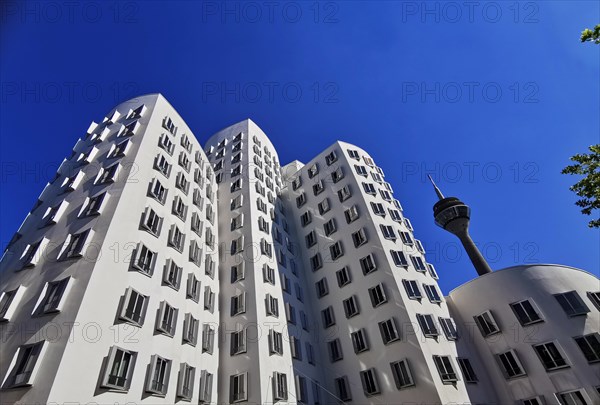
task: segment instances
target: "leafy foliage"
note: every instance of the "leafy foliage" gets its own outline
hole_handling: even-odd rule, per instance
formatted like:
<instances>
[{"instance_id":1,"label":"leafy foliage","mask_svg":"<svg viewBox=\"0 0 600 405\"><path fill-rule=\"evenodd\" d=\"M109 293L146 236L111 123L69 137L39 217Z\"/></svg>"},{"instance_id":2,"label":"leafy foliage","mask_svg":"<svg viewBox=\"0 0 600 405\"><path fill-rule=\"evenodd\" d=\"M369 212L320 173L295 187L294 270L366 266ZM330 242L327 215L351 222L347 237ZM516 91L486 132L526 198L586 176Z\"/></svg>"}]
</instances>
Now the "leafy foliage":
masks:
<instances>
[{"instance_id":1,"label":"leafy foliage","mask_svg":"<svg viewBox=\"0 0 600 405\"><path fill-rule=\"evenodd\" d=\"M600 44L600 24L599 24L594 27L593 31L589 29L586 28L582 33L580 39L582 43L585 42L592 42L596 44Z\"/></svg>"},{"instance_id":2,"label":"leafy foliage","mask_svg":"<svg viewBox=\"0 0 600 405\"><path fill-rule=\"evenodd\" d=\"M586 215L591 215L593 211L600 209L600 144L589 146L590 154L578 154L572 157L571 160L578 163L565 167L562 171L563 174L583 175L585 177L570 187L570 190L575 192L581 198L575 204L582 208L581 212ZM600 228L600 219L594 219L589 222L588 226L591 228Z\"/></svg>"}]
</instances>

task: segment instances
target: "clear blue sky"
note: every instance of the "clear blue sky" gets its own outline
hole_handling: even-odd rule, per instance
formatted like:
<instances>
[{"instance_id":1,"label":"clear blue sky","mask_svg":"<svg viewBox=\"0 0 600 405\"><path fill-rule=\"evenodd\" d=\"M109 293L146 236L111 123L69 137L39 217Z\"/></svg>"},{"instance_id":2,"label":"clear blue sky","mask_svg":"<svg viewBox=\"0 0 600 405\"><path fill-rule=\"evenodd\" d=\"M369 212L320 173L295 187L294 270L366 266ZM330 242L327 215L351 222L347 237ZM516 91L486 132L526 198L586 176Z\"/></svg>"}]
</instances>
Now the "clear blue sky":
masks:
<instances>
[{"instance_id":1,"label":"clear blue sky","mask_svg":"<svg viewBox=\"0 0 600 405\"><path fill-rule=\"evenodd\" d=\"M428 252L428 260L437 266L444 294L476 275L454 237L433 225L432 208L435 198L425 175L432 174L447 195L456 195L472 206L472 232L494 269L527 262L561 263L599 273L600 232L586 228L588 218L581 215L568 188L576 179L559 174L570 156L599 141L600 46L578 43L581 30L600 22L600 4L594 1L480 2L471 9L462 2L260 2L137 2L88 2L70 6L68 2L6 2L0 4L1 157L0 242L4 247L61 161L93 120L101 119L115 104L139 94L162 92L203 142L215 131L250 116L277 146L282 163L296 159L306 161L339 138L367 149L384 171Z\"/></svg>"}]
</instances>

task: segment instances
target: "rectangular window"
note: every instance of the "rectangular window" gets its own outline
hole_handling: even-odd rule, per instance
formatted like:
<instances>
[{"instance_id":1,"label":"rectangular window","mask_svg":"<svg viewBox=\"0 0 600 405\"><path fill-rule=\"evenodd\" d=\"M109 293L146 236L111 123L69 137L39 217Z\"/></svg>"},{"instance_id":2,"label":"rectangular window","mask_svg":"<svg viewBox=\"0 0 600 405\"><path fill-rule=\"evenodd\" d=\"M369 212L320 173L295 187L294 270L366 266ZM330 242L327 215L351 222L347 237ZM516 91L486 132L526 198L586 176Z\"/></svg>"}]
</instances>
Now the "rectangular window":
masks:
<instances>
[{"instance_id":1,"label":"rectangular window","mask_svg":"<svg viewBox=\"0 0 600 405\"><path fill-rule=\"evenodd\" d=\"M336 272L336 276L338 283L338 285L340 288L351 283L351 274L348 267L346 266Z\"/></svg>"},{"instance_id":2,"label":"rectangular window","mask_svg":"<svg viewBox=\"0 0 600 405\"><path fill-rule=\"evenodd\" d=\"M587 295L590 300L599 311L600 311L600 291L596 292L587 292Z\"/></svg>"},{"instance_id":3,"label":"rectangular window","mask_svg":"<svg viewBox=\"0 0 600 405\"><path fill-rule=\"evenodd\" d=\"M433 359L437 369L440 375L442 382L446 384L451 383L455 383L458 379L453 367L452 362L449 356L442 356L434 355Z\"/></svg>"},{"instance_id":4,"label":"rectangular window","mask_svg":"<svg viewBox=\"0 0 600 405\"><path fill-rule=\"evenodd\" d=\"M567 315L571 317L573 316L584 315L589 312L589 308L587 306L582 300L576 291L572 291L559 294L555 294L554 296Z\"/></svg>"},{"instance_id":5,"label":"rectangular window","mask_svg":"<svg viewBox=\"0 0 600 405\"><path fill-rule=\"evenodd\" d=\"M334 261L340 258L344 253L341 241L339 241L329 246L331 259Z\"/></svg>"},{"instance_id":6,"label":"rectangular window","mask_svg":"<svg viewBox=\"0 0 600 405\"><path fill-rule=\"evenodd\" d=\"M344 173L341 167L331 173L331 176L333 183L337 183L344 178Z\"/></svg>"},{"instance_id":7,"label":"rectangular window","mask_svg":"<svg viewBox=\"0 0 600 405\"><path fill-rule=\"evenodd\" d=\"M310 212L311 211L306 211L306 212L302 214L300 218L301 222L301 225L304 227L310 223L312 222L312 216Z\"/></svg>"},{"instance_id":8,"label":"rectangular window","mask_svg":"<svg viewBox=\"0 0 600 405\"><path fill-rule=\"evenodd\" d=\"M526 374L514 350L512 350L507 352L496 355L502 369L504 376L508 379L522 376Z\"/></svg>"},{"instance_id":9,"label":"rectangular window","mask_svg":"<svg viewBox=\"0 0 600 405\"><path fill-rule=\"evenodd\" d=\"M126 391L129 389L134 368L137 357L137 352L126 350L116 346L112 346L109 351L107 363L101 384L103 387Z\"/></svg>"},{"instance_id":10,"label":"rectangular window","mask_svg":"<svg viewBox=\"0 0 600 405\"><path fill-rule=\"evenodd\" d=\"M335 218L332 218L324 224L324 231L326 236L330 236L331 234L335 233L337 229L336 225Z\"/></svg>"},{"instance_id":11,"label":"rectangular window","mask_svg":"<svg viewBox=\"0 0 600 405\"><path fill-rule=\"evenodd\" d=\"M128 288L126 291L120 315L120 319L124 320L138 326L143 326L146 310L148 305L149 297L142 294L132 288Z\"/></svg>"},{"instance_id":12,"label":"rectangular window","mask_svg":"<svg viewBox=\"0 0 600 405\"><path fill-rule=\"evenodd\" d=\"M20 288L12 290L3 292L0 297L0 321L8 321L14 311L13 310L9 311L13 305L13 302L16 306L18 304L15 299ZM21 293L23 290L21 288Z\"/></svg>"},{"instance_id":13,"label":"rectangular window","mask_svg":"<svg viewBox=\"0 0 600 405\"><path fill-rule=\"evenodd\" d=\"M200 282L192 272L188 276L187 284L186 297L191 299L196 302L198 302L200 297Z\"/></svg>"},{"instance_id":14,"label":"rectangular window","mask_svg":"<svg viewBox=\"0 0 600 405\"><path fill-rule=\"evenodd\" d=\"M386 225L380 225L380 228L385 239L396 240L396 235L394 230L392 226Z\"/></svg>"},{"instance_id":15,"label":"rectangular window","mask_svg":"<svg viewBox=\"0 0 600 405\"><path fill-rule=\"evenodd\" d=\"M322 258L320 253L315 254L317 255L312 256L310 260L312 271L315 271L319 269L323 266L323 263Z\"/></svg>"},{"instance_id":16,"label":"rectangular window","mask_svg":"<svg viewBox=\"0 0 600 405\"><path fill-rule=\"evenodd\" d=\"M371 202L371 206L374 214L376 215L385 217L386 213L384 208L382 204L381 203L377 203Z\"/></svg>"},{"instance_id":17,"label":"rectangular window","mask_svg":"<svg viewBox=\"0 0 600 405\"><path fill-rule=\"evenodd\" d=\"M465 358L457 358L458 363L462 373L464 381L468 383L474 383L478 382L478 379L469 359Z\"/></svg>"},{"instance_id":18,"label":"rectangular window","mask_svg":"<svg viewBox=\"0 0 600 405\"><path fill-rule=\"evenodd\" d=\"M149 377L146 391L148 392L160 395L166 395L167 392L171 366L171 360L163 358L157 355L153 355L151 359Z\"/></svg>"},{"instance_id":19,"label":"rectangular window","mask_svg":"<svg viewBox=\"0 0 600 405\"><path fill-rule=\"evenodd\" d=\"M588 362L592 363L600 361L600 334L596 333L592 333L584 336L574 338L577 344Z\"/></svg>"},{"instance_id":20,"label":"rectangular window","mask_svg":"<svg viewBox=\"0 0 600 405\"><path fill-rule=\"evenodd\" d=\"M423 286L427 296L431 303L438 303L442 302L442 299L435 285L428 285L424 284Z\"/></svg>"},{"instance_id":21,"label":"rectangular window","mask_svg":"<svg viewBox=\"0 0 600 405\"><path fill-rule=\"evenodd\" d=\"M366 275L371 273L377 270L377 268L375 258L373 254L369 254L369 255L360 259L360 263L363 274Z\"/></svg>"},{"instance_id":22,"label":"rectangular window","mask_svg":"<svg viewBox=\"0 0 600 405\"><path fill-rule=\"evenodd\" d=\"M381 305L387 301L384 285L381 283L373 287L368 290L371 301L373 308L375 308Z\"/></svg>"},{"instance_id":23,"label":"rectangular window","mask_svg":"<svg viewBox=\"0 0 600 405\"><path fill-rule=\"evenodd\" d=\"M368 239L367 240L366 232L364 228L360 228L359 230L353 233L352 232L352 237L354 245L356 248L366 243Z\"/></svg>"},{"instance_id":24,"label":"rectangular window","mask_svg":"<svg viewBox=\"0 0 600 405\"><path fill-rule=\"evenodd\" d=\"M376 370L373 368L360 372L361 381L362 383L363 389L365 396L369 397L375 395L380 394L380 390L377 378Z\"/></svg>"},{"instance_id":25,"label":"rectangular window","mask_svg":"<svg viewBox=\"0 0 600 405\"><path fill-rule=\"evenodd\" d=\"M308 174L309 178L313 178L314 177L318 174L319 170L318 164L316 163L314 163L308 170Z\"/></svg>"},{"instance_id":26,"label":"rectangular window","mask_svg":"<svg viewBox=\"0 0 600 405\"><path fill-rule=\"evenodd\" d=\"M343 304L345 312L346 318L350 318L360 313L358 301L357 297L354 295L343 301Z\"/></svg>"},{"instance_id":27,"label":"rectangular window","mask_svg":"<svg viewBox=\"0 0 600 405\"><path fill-rule=\"evenodd\" d=\"M231 340L230 355L234 356L246 352L246 332L244 328L242 330L231 333Z\"/></svg>"},{"instance_id":28,"label":"rectangular window","mask_svg":"<svg viewBox=\"0 0 600 405\"><path fill-rule=\"evenodd\" d=\"M334 384L336 388L336 393L338 398L342 401L351 401L352 399L350 387L347 377L343 376L334 380Z\"/></svg>"},{"instance_id":29,"label":"rectangular window","mask_svg":"<svg viewBox=\"0 0 600 405\"><path fill-rule=\"evenodd\" d=\"M547 371L551 371L557 369L567 367L569 366L561 351L557 345L553 342L543 343L545 344L534 345L533 347L541 361Z\"/></svg>"},{"instance_id":30,"label":"rectangular window","mask_svg":"<svg viewBox=\"0 0 600 405\"><path fill-rule=\"evenodd\" d=\"M350 334L354 349L355 353L360 353L369 350L369 346L367 337L365 329L359 329L359 330Z\"/></svg>"},{"instance_id":31,"label":"rectangular window","mask_svg":"<svg viewBox=\"0 0 600 405\"><path fill-rule=\"evenodd\" d=\"M163 283L168 286L176 290L179 290L183 271L183 268L177 265L172 259L168 259L166 265L164 266Z\"/></svg>"},{"instance_id":32,"label":"rectangular window","mask_svg":"<svg viewBox=\"0 0 600 405\"><path fill-rule=\"evenodd\" d=\"M345 210L345 215L347 223L351 223L357 219L359 218L358 206L354 205L349 208L350 209Z\"/></svg>"},{"instance_id":33,"label":"rectangular window","mask_svg":"<svg viewBox=\"0 0 600 405\"><path fill-rule=\"evenodd\" d=\"M531 300L525 300L510 304L511 307L517 318L522 326L526 326L532 324L543 321L539 313Z\"/></svg>"},{"instance_id":34,"label":"rectangular window","mask_svg":"<svg viewBox=\"0 0 600 405\"><path fill-rule=\"evenodd\" d=\"M36 343L20 346L16 353L13 361L14 363L7 376L3 384L2 388L8 388L25 386L29 386L33 384L34 374L36 370L36 365L39 361L45 341L41 341Z\"/></svg>"},{"instance_id":35,"label":"rectangular window","mask_svg":"<svg viewBox=\"0 0 600 405\"><path fill-rule=\"evenodd\" d=\"M407 268L408 266L408 262L406 256L403 251L390 250L390 253L395 266Z\"/></svg>"},{"instance_id":36,"label":"rectangular window","mask_svg":"<svg viewBox=\"0 0 600 405\"><path fill-rule=\"evenodd\" d=\"M402 282L408 295L409 299L414 299L419 300L423 297L422 296L418 283L414 280L402 280Z\"/></svg>"},{"instance_id":37,"label":"rectangular window","mask_svg":"<svg viewBox=\"0 0 600 405\"><path fill-rule=\"evenodd\" d=\"M418 271L421 272L425 272L426 270L425 262L423 260L421 256L412 256L411 254L410 258L414 268Z\"/></svg>"},{"instance_id":38,"label":"rectangular window","mask_svg":"<svg viewBox=\"0 0 600 405\"><path fill-rule=\"evenodd\" d=\"M339 159L337 158L337 154L334 150L327 155L325 157L326 162L328 166L329 166Z\"/></svg>"},{"instance_id":39,"label":"rectangular window","mask_svg":"<svg viewBox=\"0 0 600 405\"><path fill-rule=\"evenodd\" d=\"M379 323L379 327L383 342L386 345L395 341L400 340L400 336L398 332L394 318L391 318L387 320Z\"/></svg>"},{"instance_id":40,"label":"rectangular window","mask_svg":"<svg viewBox=\"0 0 600 405\"><path fill-rule=\"evenodd\" d=\"M423 333L425 337L429 337L436 338L439 334L437 327L435 323L433 315L429 314L416 314L417 318L420 328Z\"/></svg>"},{"instance_id":41,"label":"rectangular window","mask_svg":"<svg viewBox=\"0 0 600 405\"><path fill-rule=\"evenodd\" d=\"M176 325L177 321L178 309L173 307L165 301L162 301L159 308L159 315L156 330L165 334L171 337L173 337L175 333Z\"/></svg>"},{"instance_id":42,"label":"rectangular window","mask_svg":"<svg viewBox=\"0 0 600 405\"><path fill-rule=\"evenodd\" d=\"M341 346L340 340L336 338L336 339L333 340L327 343L330 357L330 360L332 363L343 359L342 347Z\"/></svg>"},{"instance_id":43,"label":"rectangular window","mask_svg":"<svg viewBox=\"0 0 600 405\"><path fill-rule=\"evenodd\" d=\"M215 329L208 324L203 324L202 341L202 351L210 354L213 354Z\"/></svg>"},{"instance_id":44,"label":"rectangular window","mask_svg":"<svg viewBox=\"0 0 600 405\"><path fill-rule=\"evenodd\" d=\"M322 215L330 210L330 205L328 197L327 199L326 197L323 201L318 204L319 213Z\"/></svg>"},{"instance_id":45,"label":"rectangular window","mask_svg":"<svg viewBox=\"0 0 600 405\"><path fill-rule=\"evenodd\" d=\"M159 236L163 220L153 209L147 207L143 213L142 218L141 227L155 236Z\"/></svg>"},{"instance_id":46,"label":"rectangular window","mask_svg":"<svg viewBox=\"0 0 600 405\"><path fill-rule=\"evenodd\" d=\"M82 232L75 234L70 234L66 242L66 246L64 250L63 258L77 258L82 256L84 247L89 234L91 233L89 229Z\"/></svg>"},{"instance_id":47,"label":"rectangular window","mask_svg":"<svg viewBox=\"0 0 600 405\"><path fill-rule=\"evenodd\" d=\"M584 394L583 390L577 390L573 391L560 393L557 393L556 396L560 403L560 405L589 405L588 399L586 399L586 395Z\"/></svg>"},{"instance_id":48,"label":"rectangular window","mask_svg":"<svg viewBox=\"0 0 600 405\"><path fill-rule=\"evenodd\" d=\"M93 197L88 198L81 212L80 217L92 216L100 214L103 203L106 196L106 191ZM52 222L56 219L57 215L52 213ZM58 211L59 206L57 206L55 211Z\"/></svg>"},{"instance_id":49,"label":"rectangular window","mask_svg":"<svg viewBox=\"0 0 600 405\"><path fill-rule=\"evenodd\" d=\"M247 373L243 373L230 376L230 402L236 402L247 401L248 397L248 377Z\"/></svg>"},{"instance_id":50,"label":"rectangular window","mask_svg":"<svg viewBox=\"0 0 600 405\"><path fill-rule=\"evenodd\" d=\"M335 319L333 308L333 307L330 306L321 311L323 322L324 329L332 326L336 324Z\"/></svg>"},{"instance_id":51,"label":"rectangular window","mask_svg":"<svg viewBox=\"0 0 600 405\"><path fill-rule=\"evenodd\" d=\"M231 300L231 316L235 316L242 313L245 313L245 303L246 299L245 292L243 292L240 294L232 297Z\"/></svg>"},{"instance_id":52,"label":"rectangular window","mask_svg":"<svg viewBox=\"0 0 600 405\"><path fill-rule=\"evenodd\" d=\"M237 265L231 266L231 283L235 283L240 281L244 279L245 277L245 269L244 262L238 264Z\"/></svg>"},{"instance_id":53,"label":"rectangular window","mask_svg":"<svg viewBox=\"0 0 600 405\"><path fill-rule=\"evenodd\" d=\"M279 313L278 308L278 299L274 297L269 294L267 294L265 299L266 303L266 314L270 316L278 317Z\"/></svg>"},{"instance_id":54,"label":"rectangular window","mask_svg":"<svg viewBox=\"0 0 600 405\"><path fill-rule=\"evenodd\" d=\"M287 387L287 377L285 373L274 372L273 377L273 399L276 401L287 400L288 396Z\"/></svg>"},{"instance_id":55,"label":"rectangular window","mask_svg":"<svg viewBox=\"0 0 600 405\"><path fill-rule=\"evenodd\" d=\"M177 390L177 397L181 398L188 401L192 399L194 382L195 378L195 368L191 366L186 363L181 363L179 374L179 380Z\"/></svg>"},{"instance_id":56,"label":"rectangular window","mask_svg":"<svg viewBox=\"0 0 600 405\"><path fill-rule=\"evenodd\" d=\"M197 344L198 339L199 325L199 321L192 316L193 315L189 313L185 315L184 320L183 341L193 346Z\"/></svg>"},{"instance_id":57,"label":"rectangular window","mask_svg":"<svg viewBox=\"0 0 600 405\"><path fill-rule=\"evenodd\" d=\"M390 365L396 386L398 390L413 386L415 385L409 365L408 360L401 360L394 362L390 363Z\"/></svg>"},{"instance_id":58,"label":"rectangular window","mask_svg":"<svg viewBox=\"0 0 600 405\"><path fill-rule=\"evenodd\" d=\"M438 318L447 340L456 340L458 339L458 335L457 331L456 326L452 318L446 318L440 317Z\"/></svg>"},{"instance_id":59,"label":"rectangular window","mask_svg":"<svg viewBox=\"0 0 600 405\"><path fill-rule=\"evenodd\" d=\"M43 291L43 298L35 310L35 314L39 315L56 312L60 311L62 299L71 277L67 277L57 281L47 283Z\"/></svg>"},{"instance_id":60,"label":"rectangular window","mask_svg":"<svg viewBox=\"0 0 600 405\"><path fill-rule=\"evenodd\" d=\"M349 185L347 185L345 186L336 193L338 193L338 197L341 203L342 202L343 202L351 197L351 191Z\"/></svg>"},{"instance_id":61,"label":"rectangular window","mask_svg":"<svg viewBox=\"0 0 600 405\"><path fill-rule=\"evenodd\" d=\"M204 309L210 311L208 312L213 313L214 310L215 294L211 289L210 286L206 286L204 292Z\"/></svg>"},{"instance_id":62,"label":"rectangular window","mask_svg":"<svg viewBox=\"0 0 600 405\"><path fill-rule=\"evenodd\" d=\"M289 337L290 341L290 345L292 358L298 360L302 360L301 345L301 340L294 336Z\"/></svg>"},{"instance_id":63,"label":"rectangular window","mask_svg":"<svg viewBox=\"0 0 600 405\"><path fill-rule=\"evenodd\" d=\"M490 310L483 313L474 317L474 319L482 334L484 338L485 337L501 332Z\"/></svg>"}]
</instances>

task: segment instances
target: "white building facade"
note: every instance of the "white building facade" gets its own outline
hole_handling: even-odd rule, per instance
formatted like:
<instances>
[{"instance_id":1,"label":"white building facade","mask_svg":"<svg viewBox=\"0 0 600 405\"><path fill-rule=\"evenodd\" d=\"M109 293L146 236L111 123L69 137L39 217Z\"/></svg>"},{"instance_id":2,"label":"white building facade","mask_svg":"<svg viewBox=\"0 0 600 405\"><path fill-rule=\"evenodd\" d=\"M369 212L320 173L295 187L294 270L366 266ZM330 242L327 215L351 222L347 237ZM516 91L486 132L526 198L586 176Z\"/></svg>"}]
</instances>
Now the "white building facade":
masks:
<instances>
[{"instance_id":1,"label":"white building facade","mask_svg":"<svg viewBox=\"0 0 600 405\"><path fill-rule=\"evenodd\" d=\"M540 265L507 269L482 276L443 296L437 284L437 275L383 172L365 150L344 142L336 142L306 164L296 161L282 167L275 146L257 125L248 119L215 133L202 147L175 109L160 95L154 93L121 103L98 124L93 123L47 186L7 248L0 264L0 361L0 403L172 403L431 404L464 403L542 405L590 405L600 402L600 286L597 276L572 268Z\"/></svg>"}]
</instances>

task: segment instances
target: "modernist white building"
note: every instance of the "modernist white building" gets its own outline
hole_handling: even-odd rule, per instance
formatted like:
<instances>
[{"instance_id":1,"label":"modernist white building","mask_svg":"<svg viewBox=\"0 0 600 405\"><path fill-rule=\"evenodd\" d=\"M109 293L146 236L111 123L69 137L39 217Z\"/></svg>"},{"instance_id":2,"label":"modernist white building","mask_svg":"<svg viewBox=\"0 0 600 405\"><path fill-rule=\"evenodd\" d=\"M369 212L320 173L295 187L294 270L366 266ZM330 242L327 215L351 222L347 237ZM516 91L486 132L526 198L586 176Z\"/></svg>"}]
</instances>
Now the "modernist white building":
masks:
<instances>
[{"instance_id":1,"label":"modernist white building","mask_svg":"<svg viewBox=\"0 0 600 405\"><path fill-rule=\"evenodd\" d=\"M338 141L305 165L297 161L281 166L276 149L260 128L248 119L214 134L202 148L183 120L163 97L155 93L120 104L78 141L71 156L65 160L7 248L1 261L0 295L0 403L253 403L352 404L459 403L544 405L591 405L600 401L600 287L598 277L580 270L559 266L527 266L486 273L451 292L447 299L440 293L437 271L426 260L425 252L383 172L366 150ZM448 199L451 209L464 216L457 199Z\"/></svg>"}]
</instances>

